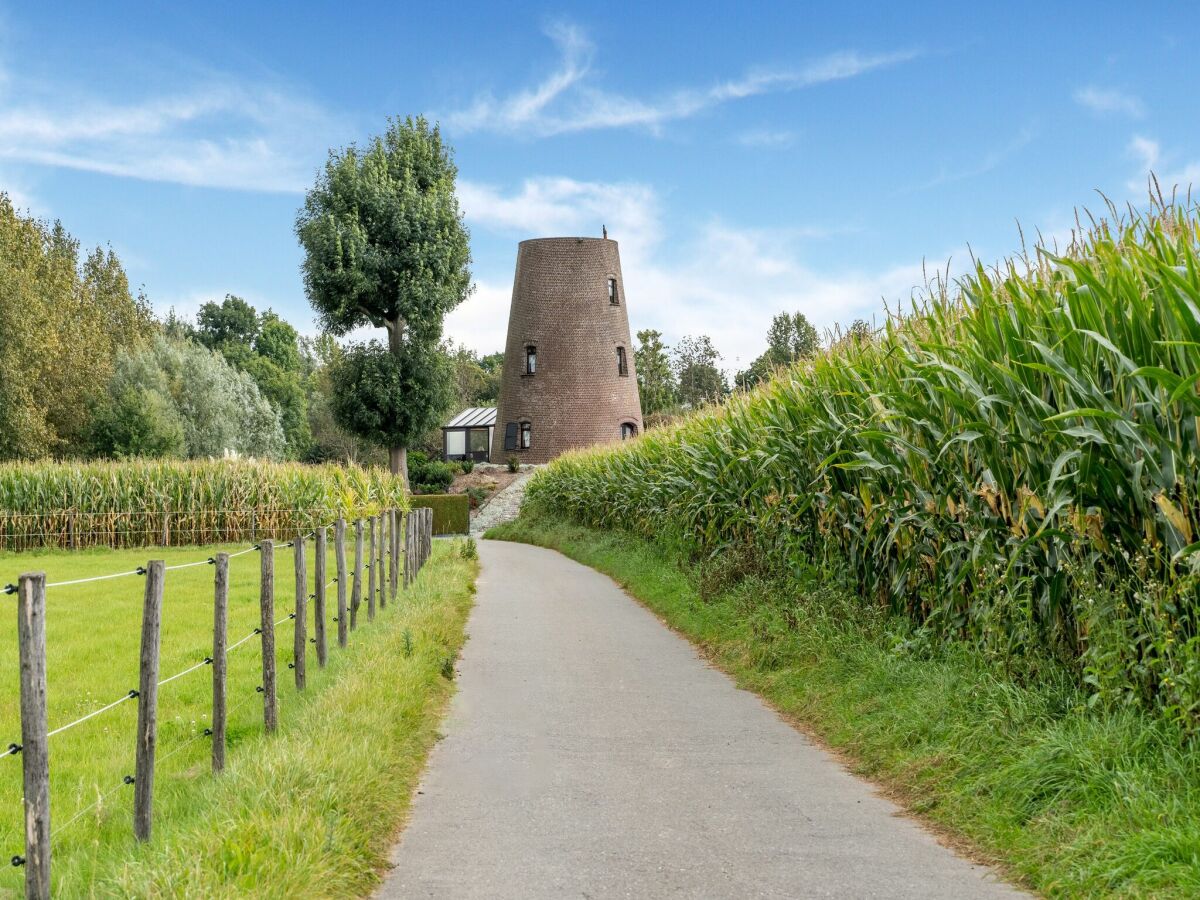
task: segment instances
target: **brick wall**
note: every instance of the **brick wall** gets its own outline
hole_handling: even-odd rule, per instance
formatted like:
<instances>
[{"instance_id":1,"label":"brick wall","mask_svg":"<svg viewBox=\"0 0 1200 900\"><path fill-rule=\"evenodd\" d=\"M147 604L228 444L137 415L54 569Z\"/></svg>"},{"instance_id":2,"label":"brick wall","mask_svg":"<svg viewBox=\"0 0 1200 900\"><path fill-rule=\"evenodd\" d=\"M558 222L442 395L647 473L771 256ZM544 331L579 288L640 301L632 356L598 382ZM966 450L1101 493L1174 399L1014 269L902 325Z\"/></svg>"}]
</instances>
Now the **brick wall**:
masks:
<instances>
[{"instance_id":1,"label":"brick wall","mask_svg":"<svg viewBox=\"0 0 1200 900\"><path fill-rule=\"evenodd\" d=\"M492 457L495 463L514 455L527 463L546 462L568 449L621 440L621 423L632 423L640 434L643 427L626 302L617 242L603 238L569 238L532 239L519 244ZM531 422L531 448L507 452L504 448L506 422ZM526 346L537 346L537 374L524 375ZM620 302L614 306L608 299L608 279L615 276ZM625 347L627 376L618 375L617 346Z\"/></svg>"}]
</instances>

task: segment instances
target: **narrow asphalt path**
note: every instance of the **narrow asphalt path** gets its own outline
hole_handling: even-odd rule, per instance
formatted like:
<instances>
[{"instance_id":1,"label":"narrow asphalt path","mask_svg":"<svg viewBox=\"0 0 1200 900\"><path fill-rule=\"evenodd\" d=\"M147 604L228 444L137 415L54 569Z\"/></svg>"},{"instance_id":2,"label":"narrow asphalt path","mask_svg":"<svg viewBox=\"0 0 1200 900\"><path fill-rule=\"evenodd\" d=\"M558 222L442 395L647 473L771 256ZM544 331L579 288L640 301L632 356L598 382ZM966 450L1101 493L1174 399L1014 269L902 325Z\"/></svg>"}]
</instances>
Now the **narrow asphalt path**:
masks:
<instances>
[{"instance_id":1,"label":"narrow asphalt path","mask_svg":"<svg viewBox=\"0 0 1200 900\"><path fill-rule=\"evenodd\" d=\"M955 855L785 722L751 693L742 691L606 577L551 551L523 545L481 541L482 572L455 698L412 810L411 820L393 854L394 867L379 895L384 898L654 898L679 897L992 898L1021 896L985 869Z\"/></svg>"}]
</instances>

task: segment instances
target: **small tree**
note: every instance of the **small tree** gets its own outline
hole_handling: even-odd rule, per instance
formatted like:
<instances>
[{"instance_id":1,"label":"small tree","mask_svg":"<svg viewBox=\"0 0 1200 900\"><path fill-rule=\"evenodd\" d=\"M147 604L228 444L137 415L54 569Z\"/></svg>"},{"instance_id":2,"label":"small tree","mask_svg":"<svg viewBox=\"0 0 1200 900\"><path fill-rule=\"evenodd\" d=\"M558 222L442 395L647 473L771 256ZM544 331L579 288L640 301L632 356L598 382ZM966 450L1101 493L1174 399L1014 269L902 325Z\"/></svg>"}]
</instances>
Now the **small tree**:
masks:
<instances>
[{"instance_id":1,"label":"small tree","mask_svg":"<svg viewBox=\"0 0 1200 900\"><path fill-rule=\"evenodd\" d=\"M669 409L677 403L677 391L667 347L662 341L661 331L647 329L636 332L639 345L635 351L635 366L643 415L646 416Z\"/></svg>"},{"instance_id":2,"label":"small tree","mask_svg":"<svg viewBox=\"0 0 1200 900\"><path fill-rule=\"evenodd\" d=\"M675 346L675 367L679 399L686 406L694 408L708 402L718 401L729 392L725 374L716 366L722 357L706 334L695 337L685 337Z\"/></svg>"},{"instance_id":3,"label":"small tree","mask_svg":"<svg viewBox=\"0 0 1200 900\"><path fill-rule=\"evenodd\" d=\"M419 389L409 393L409 385L425 385L427 377L438 370L439 344L444 316L468 296L470 285L468 236L455 195L456 167L437 127L422 118L392 119L385 134L373 139L364 153L353 146L332 153L297 218L297 234L306 254L303 269L306 292L326 331L339 336L365 326L386 329L388 361L368 345L346 355L347 370L334 380L359 393L338 397L334 413L347 430L388 445L391 471L406 478L406 453L409 443L419 437L426 423L443 414L449 397L449 391ZM371 409L354 410L356 399ZM369 370L379 382L364 378Z\"/></svg>"}]
</instances>

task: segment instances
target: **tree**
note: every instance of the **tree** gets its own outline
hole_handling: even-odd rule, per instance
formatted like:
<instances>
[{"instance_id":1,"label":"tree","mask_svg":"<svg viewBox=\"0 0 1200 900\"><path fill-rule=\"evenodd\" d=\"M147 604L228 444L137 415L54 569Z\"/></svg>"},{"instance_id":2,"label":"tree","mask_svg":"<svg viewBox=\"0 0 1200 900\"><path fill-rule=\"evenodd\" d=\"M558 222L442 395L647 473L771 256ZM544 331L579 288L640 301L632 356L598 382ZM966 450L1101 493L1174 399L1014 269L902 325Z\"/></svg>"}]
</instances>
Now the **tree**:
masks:
<instances>
[{"instance_id":1,"label":"tree","mask_svg":"<svg viewBox=\"0 0 1200 900\"><path fill-rule=\"evenodd\" d=\"M278 412L262 394L251 377L230 365L222 355L190 341L173 339L159 333L144 349L119 352L113 377L108 387L108 400L100 407L92 433L93 449L103 454L126 455L142 452L158 455L179 453L191 457L219 457L230 451L243 455L278 458L284 454L285 443ZM136 423L140 403L154 416L154 422ZM176 440L176 424L182 435L182 441Z\"/></svg>"},{"instance_id":2,"label":"tree","mask_svg":"<svg viewBox=\"0 0 1200 900\"><path fill-rule=\"evenodd\" d=\"M643 417L670 409L677 403L677 388L667 347L662 341L661 331L646 329L637 332L638 346L635 350L635 364Z\"/></svg>"},{"instance_id":3,"label":"tree","mask_svg":"<svg viewBox=\"0 0 1200 900\"><path fill-rule=\"evenodd\" d=\"M146 297L131 294L125 273L113 250L96 249L81 258L80 245L60 223L48 224L18 213L6 195L0 192L0 355L0 458L85 453L89 445L93 412L102 401L119 351L142 346L154 329Z\"/></svg>"},{"instance_id":4,"label":"tree","mask_svg":"<svg viewBox=\"0 0 1200 900\"><path fill-rule=\"evenodd\" d=\"M682 404L694 408L705 403L718 401L729 392L725 374L716 366L721 357L706 334L695 337L685 337L676 346L674 353L674 367L678 388L678 397Z\"/></svg>"},{"instance_id":5,"label":"tree","mask_svg":"<svg viewBox=\"0 0 1200 900\"><path fill-rule=\"evenodd\" d=\"M228 293L221 304L212 301L202 304L197 314L197 325L194 333L197 340L209 349L222 350L228 345L238 345L251 346L258 335L259 327L259 317L254 307L241 298Z\"/></svg>"},{"instance_id":6,"label":"tree","mask_svg":"<svg viewBox=\"0 0 1200 900\"><path fill-rule=\"evenodd\" d=\"M453 401L454 383L452 365L446 355L440 351L431 353L413 342L401 345L401 358L376 340L365 344L351 345L333 367L331 373L331 403L335 418L351 432L381 446L387 446L397 433L418 437L438 424L442 413Z\"/></svg>"},{"instance_id":7,"label":"tree","mask_svg":"<svg viewBox=\"0 0 1200 900\"><path fill-rule=\"evenodd\" d=\"M322 334L312 343L313 371L308 383L309 387L307 410L312 441L304 458L311 462L335 461L361 465L387 465L387 453L359 436L350 432L339 423L333 409L335 390L333 375L346 353L332 335Z\"/></svg>"},{"instance_id":8,"label":"tree","mask_svg":"<svg viewBox=\"0 0 1200 900\"><path fill-rule=\"evenodd\" d=\"M339 336L364 326L386 329L388 362L368 345L349 354L340 384L362 393L335 397L340 422L351 431L387 445L391 470L407 480L406 447L422 433L417 424L440 418L446 407L418 405L449 403L449 391L417 389L408 395L407 386L426 386L431 373L445 373L438 347L445 315L465 299L470 289L468 236L455 195L456 166L437 126L431 127L423 117L389 120L389 128L362 153L354 146L332 153L297 218L297 234L306 254L303 269L306 292L326 331ZM355 411L355 399L365 407Z\"/></svg>"},{"instance_id":9,"label":"tree","mask_svg":"<svg viewBox=\"0 0 1200 900\"><path fill-rule=\"evenodd\" d=\"M789 314L782 311L773 318L767 334L768 347L765 353L753 361L748 369L737 373L735 380L738 388L748 388L769 378L775 369L815 355L820 348L820 340L816 330L802 313Z\"/></svg>"}]
</instances>

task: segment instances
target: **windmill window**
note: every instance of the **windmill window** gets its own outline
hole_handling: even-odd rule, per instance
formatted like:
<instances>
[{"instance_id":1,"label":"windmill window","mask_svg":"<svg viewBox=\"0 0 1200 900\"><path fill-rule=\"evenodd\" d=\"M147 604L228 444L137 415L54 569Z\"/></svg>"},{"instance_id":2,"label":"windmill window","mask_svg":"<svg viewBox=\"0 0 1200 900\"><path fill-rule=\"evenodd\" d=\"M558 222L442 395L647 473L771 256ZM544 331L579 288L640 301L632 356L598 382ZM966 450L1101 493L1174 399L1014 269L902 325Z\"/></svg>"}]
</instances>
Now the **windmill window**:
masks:
<instances>
[{"instance_id":1,"label":"windmill window","mask_svg":"<svg viewBox=\"0 0 1200 900\"><path fill-rule=\"evenodd\" d=\"M505 427L504 450L509 451L517 449L518 433L518 423L514 422L508 422Z\"/></svg>"},{"instance_id":2,"label":"windmill window","mask_svg":"<svg viewBox=\"0 0 1200 900\"><path fill-rule=\"evenodd\" d=\"M619 305L619 296L616 278L609 277L607 281L608 298L611 305Z\"/></svg>"},{"instance_id":3,"label":"windmill window","mask_svg":"<svg viewBox=\"0 0 1200 900\"><path fill-rule=\"evenodd\" d=\"M525 374L531 375L536 374L537 368L537 350L536 346L530 345L525 347Z\"/></svg>"},{"instance_id":4,"label":"windmill window","mask_svg":"<svg viewBox=\"0 0 1200 900\"><path fill-rule=\"evenodd\" d=\"M531 423L527 422L522 422L520 425L520 449L529 449L531 445Z\"/></svg>"},{"instance_id":5,"label":"windmill window","mask_svg":"<svg viewBox=\"0 0 1200 900\"><path fill-rule=\"evenodd\" d=\"M628 376L628 369L625 348L623 347L617 347L616 349L618 373L621 376Z\"/></svg>"},{"instance_id":6,"label":"windmill window","mask_svg":"<svg viewBox=\"0 0 1200 900\"><path fill-rule=\"evenodd\" d=\"M622 440L628 440L637 436L638 430L636 424L626 422L621 424L621 436Z\"/></svg>"}]
</instances>

